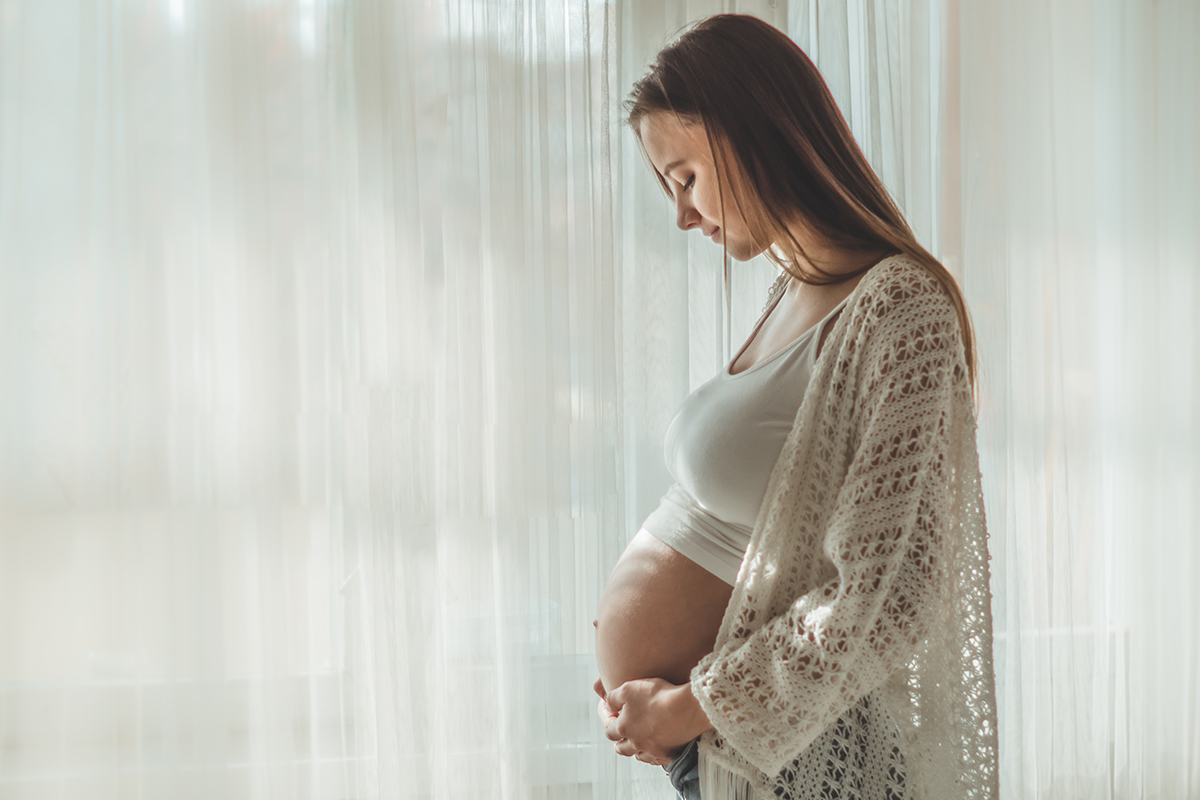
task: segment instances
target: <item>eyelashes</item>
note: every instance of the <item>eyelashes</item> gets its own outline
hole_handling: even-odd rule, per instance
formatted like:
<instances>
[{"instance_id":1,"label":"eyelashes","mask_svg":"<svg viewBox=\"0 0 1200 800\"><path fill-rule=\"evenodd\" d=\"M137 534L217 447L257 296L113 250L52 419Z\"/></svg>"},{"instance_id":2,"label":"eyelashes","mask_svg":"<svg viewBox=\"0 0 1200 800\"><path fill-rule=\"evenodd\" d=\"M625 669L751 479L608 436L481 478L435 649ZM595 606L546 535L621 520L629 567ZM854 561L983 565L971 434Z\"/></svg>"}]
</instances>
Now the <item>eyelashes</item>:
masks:
<instances>
[{"instance_id":1,"label":"eyelashes","mask_svg":"<svg viewBox=\"0 0 1200 800\"><path fill-rule=\"evenodd\" d=\"M672 175L667 175L660 173L664 181L668 181L670 186L669 191L672 197L677 198L685 192L689 190L695 185L697 174L693 173L688 176L685 182L680 183L678 179Z\"/></svg>"},{"instance_id":2,"label":"eyelashes","mask_svg":"<svg viewBox=\"0 0 1200 800\"><path fill-rule=\"evenodd\" d=\"M693 174L687 178L686 182L680 184L679 188L671 193L677 198L683 193L692 188L695 182L695 175Z\"/></svg>"}]
</instances>

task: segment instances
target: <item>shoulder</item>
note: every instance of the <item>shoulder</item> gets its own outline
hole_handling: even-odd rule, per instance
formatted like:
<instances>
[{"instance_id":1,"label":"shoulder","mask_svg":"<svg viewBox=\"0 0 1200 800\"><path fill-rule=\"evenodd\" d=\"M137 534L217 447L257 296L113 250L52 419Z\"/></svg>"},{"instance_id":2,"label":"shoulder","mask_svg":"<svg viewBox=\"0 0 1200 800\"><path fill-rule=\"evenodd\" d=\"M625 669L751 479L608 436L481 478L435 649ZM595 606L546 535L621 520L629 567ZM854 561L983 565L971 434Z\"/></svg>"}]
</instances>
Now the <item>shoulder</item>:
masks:
<instances>
[{"instance_id":1,"label":"shoulder","mask_svg":"<svg viewBox=\"0 0 1200 800\"><path fill-rule=\"evenodd\" d=\"M909 315L924 316L920 312L937 316L956 314L953 300L941 281L929 268L907 255L899 254L885 259L867 273L856 290L858 297L854 304L863 324L878 322L902 309Z\"/></svg>"},{"instance_id":2,"label":"shoulder","mask_svg":"<svg viewBox=\"0 0 1200 800\"><path fill-rule=\"evenodd\" d=\"M870 271L857 288L849 328L844 342L845 368L859 371L872 377L871 383L903 364L909 369L920 363L923 369L943 370L954 375L967 375L965 346L958 308L949 290L929 267L906 255L898 255L886 259Z\"/></svg>"},{"instance_id":3,"label":"shoulder","mask_svg":"<svg viewBox=\"0 0 1200 800\"><path fill-rule=\"evenodd\" d=\"M943 344L952 348L961 337L958 310L949 290L929 267L906 255L901 254L885 259L869 271L851 295L845 340L860 352L888 349L936 331Z\"/></svg>"}]
</instances>

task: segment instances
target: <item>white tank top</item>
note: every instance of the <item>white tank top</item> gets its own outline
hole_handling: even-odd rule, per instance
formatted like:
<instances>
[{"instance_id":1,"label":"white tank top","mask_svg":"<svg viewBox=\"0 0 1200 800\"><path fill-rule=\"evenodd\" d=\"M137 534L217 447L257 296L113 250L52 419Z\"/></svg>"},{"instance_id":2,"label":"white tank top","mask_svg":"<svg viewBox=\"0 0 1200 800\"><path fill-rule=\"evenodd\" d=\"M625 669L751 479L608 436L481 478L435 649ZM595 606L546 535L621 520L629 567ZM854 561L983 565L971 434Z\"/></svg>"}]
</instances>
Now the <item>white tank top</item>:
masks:
<instances>
[{"instance_id":1,"label":"white tank top","mask_svg":"<svg viewBox=\"0 0 1200 800\"><path fill-rule=\"evenodd\" d=\"M779 291L755 326L745 344L720 373L688 395L669 427L665 442L666 464L676 482L644 523L642 528L732 586L735 582L774 465L791 430L814 366L818 334L849 298L843 299L827 316L780 351L735 375L729 371L785 293Z\"/></svg>"}]
</instances>

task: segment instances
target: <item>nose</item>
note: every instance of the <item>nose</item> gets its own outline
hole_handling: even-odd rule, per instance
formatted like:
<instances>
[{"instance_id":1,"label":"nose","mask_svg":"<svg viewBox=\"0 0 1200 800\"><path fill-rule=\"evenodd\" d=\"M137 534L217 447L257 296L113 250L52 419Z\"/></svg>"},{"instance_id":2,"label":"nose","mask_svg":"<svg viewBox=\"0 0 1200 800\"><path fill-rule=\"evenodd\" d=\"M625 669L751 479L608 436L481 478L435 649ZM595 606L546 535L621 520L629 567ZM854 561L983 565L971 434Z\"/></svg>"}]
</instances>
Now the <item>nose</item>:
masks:
<instances>
[{"instance_id":1,"label":"nose","mask_svg":"<svg viewBox=\"0 0 1200 800\"><path fill-rule=\"evenodd\" d=\"M676 222L678 227L685 231L698 226L700 223L700 216L694 207L686 197L676 199L677 218Z\"/></svg>"}]
</instances>

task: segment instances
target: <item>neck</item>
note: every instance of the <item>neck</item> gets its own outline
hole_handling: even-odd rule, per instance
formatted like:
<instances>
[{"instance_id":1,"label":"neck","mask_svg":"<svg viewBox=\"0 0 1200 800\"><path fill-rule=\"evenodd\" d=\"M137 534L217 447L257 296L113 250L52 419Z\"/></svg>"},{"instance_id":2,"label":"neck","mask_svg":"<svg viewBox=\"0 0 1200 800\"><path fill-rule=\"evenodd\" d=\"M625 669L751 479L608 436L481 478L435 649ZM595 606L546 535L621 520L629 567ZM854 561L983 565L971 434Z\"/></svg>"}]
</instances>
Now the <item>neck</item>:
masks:
<instances>
[{"instance_id":1,"label":"neck","mask_svg":"<svg viewBox=\"0 0 1200 800\"><path fill-rule=\"evenodd\" d=\"M832 276L851 275L873 265L896 250L892 247L869 244L861 246L849 246L830 243L822 236L800 224L795 224L788 227L795 240L804 248L805 256L797 256L797 260L805 270L816 275L824 274Z\"/></svg>"},{"instance_id":2,"label":"neck","mask_svg":"<svg viewBox=\"0 0 1200 800\"><path fill-rule=\"evenodd\" d=\"M865 270L896 251L892 248L871 246L862 248L826 247L815 246L804 243L808 258L801 257L797 259L805 270L815 275L828 275L834 279L828 286L838 286L845 280L861 276ZM802 281L794 281L789 284L788 291L798 291ZM803 284L817 289L822 284ZM837 276L846 276L840 281Z\"/></svg>"}]
</instances>

